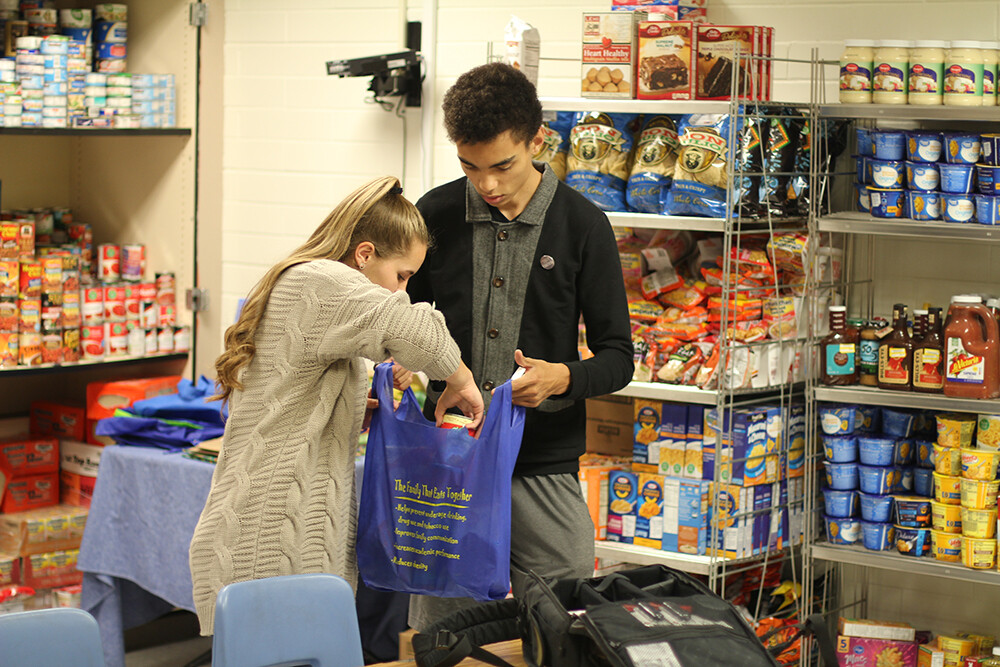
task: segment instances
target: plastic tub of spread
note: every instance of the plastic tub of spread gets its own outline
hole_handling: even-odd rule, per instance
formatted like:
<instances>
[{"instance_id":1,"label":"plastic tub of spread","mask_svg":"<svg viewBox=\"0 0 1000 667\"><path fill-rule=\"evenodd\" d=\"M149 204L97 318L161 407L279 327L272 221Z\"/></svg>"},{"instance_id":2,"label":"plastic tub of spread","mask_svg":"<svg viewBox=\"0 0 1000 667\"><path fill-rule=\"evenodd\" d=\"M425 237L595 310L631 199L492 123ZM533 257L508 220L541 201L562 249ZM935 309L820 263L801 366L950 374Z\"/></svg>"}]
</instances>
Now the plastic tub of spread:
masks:
<instances>
[{"instance_id":1,"label":"plastic tub of spread","mask_svg":"<svg viewBox=\"0 0 1000 667\"><path fill-rule=\"evenodd\" d=\"M976 221L982 224L993 225L1000 224L1000 194L995 196L979 194L975 195Z\"/></svg>"},{"instance_id":2,"label":"plastic tub of spread","mask_svg":"<svg viewBox=\"0 0 1000 667\"><path fill-rule=\"evenodd\" d=\"M939 413L936 418L937 428L937 442L942 445L950 447L971 447L977 419L974 415L954 413Z\"/></svg>"},{"instance_id":3,"label":"plastic tub of spread","mask_svg":"<svg viewBox=\"0 0 1000 667\"><path fill-rule=\"evenodd\" d=\"M945 222L958 223L968 223L975 221L976 208L975 195L967 194L942 194L941 199L941 217Z\"/></svg>"},{"instance_id":4,"label":"plastic tub of spread","mask_svg":"<svg viewBox=\"0 0 1000 667\"><path fill-rule=\"evenodd\" d=\"M910 527L930 527L932 522L931 507L931 500L914 496L894 495L893 505L895 518L894 522L898 525Z\"/></svg>"},{"instance_id":5,"label":"plastic tub of spread","mask_svg":"<svg viewBox=\"0 0 1000 667\"><path fill-rule=\"evenodd\" d=\"M940 561L951 562L958 562L961 558L961 535L959 534L944 532L932 529L931 533L932 537L932 551L935 558Z\"/></svg>"},{"instance_id":6,"label":"plastic tub of spread","mask_svg":"<svg viewBox=\"0 0 1000 667\"><path fill-rule=\"evenodd\" d=\"M877 188L888 189L903 189L905 182L905 171L904 162L900 160L889 160L874 158L868 161L870 172L870 183Z\"/></svg>"},{"instance_id":7,"label":"plastic tub of spread","mask_svg":"<svg viewBox=\"0 0 1000 667\"><path fill-rule=\"evenodd\" d=\"M915 422L915 417L912 412L887 408L882 408L882 430L887 435L902 438L907 438L912 435Z\"/></svg>"},{"instance_id":8,"label":"plastic tub of spread","mask_svg":"<svg viewBox=\"0 0 1000 667\"><path fill-rule=\"evenodd\" d=\"M949 194L967 194L972 192L975 169L975 165L942 163L939 165L940 179L940 186L941 192Z\"/></svg>"},{"instance_id":9,"label":"plastic tub of spread","mask_svg":"<svg viewBox=\"0 0 1000 667\"><path fill-rule=\"evenodd\" d=\"M989 133L980 135L981 145L981 158L983 163L990 165L1000 165L1000 133Z\"/></svg>"},{"instance_id":10,"label":"plastic tub of spread","mask_svg":"<svg viewBox=\"0 0 1000 667\"><path fill-rule=\"evenodd\" d=\"M861 518L867 521L882 522L889 521L892 511L893 497L890 495L884 495L859 493L860 507Z\"/></svg>"},{"instance_id":11,"label":"plastic tub of spread","mask_svg":"<svg viewBox=\"0 0 1000 667\"><path fill-rule=\"evenodd\" d=\"M858 127L856 129L857 147L858 153L863 156L869 156L873 155L874 146L872 136L873 132L870 128Z\"/></svg>"},{"instance_id":12,"label":"plastic tub of spread","mask_svg":"<svg viewBox=\"0 0 1000 667\"><path fill-rule=\"evenodd\" d=\"M963 535L961 538L961 562L966 567L974 569L993 569L996 560L997 540L993 539L976 538Z\"/></svg>"},{"instance_id":13,"label":"plastic tub of spread","mask_svg":"<svg viewBox=\"0 0 1000 667\"><path fill-rule=\"evenodd\" d=\"M915 162L934 163L940 161L942 150L942 138L940 133L923 131L907 131L907 146L906 159Z\"/></svg>"},{"instance_id":14,"label":"plastic tub of spread","mask_svg":"<svg viewBox=\"0 0 1000 667\"><path fill-rule=\"evenodd\" d=\"M824 434L831 435L849 435L855 431L856 406L852 405L821 404L818 409L822 429Z\"/></svg>"},{"instance_id":15,"label":"plastic tub of spread","mask_svg":"<svg viewBox=\"0 0 1000 667\"><path fill-rule=\"evenodd\" d=\"M914 493L920 496L929 498L933 496L933 481L932 470L927 468L916 468L913 470L914 480Z\"/></svg>"},{"instance_id":16,"label":"plastic tub of spread","mask_svg":"<svg viewBox=\"0 0 1000 667\"><path fill-rule=\"evenodd\" d=\"M861 463L867 466L891 466L893 463L895 444L895 439L888 437L862 436L858 436L857 441L857 447L859 459Z\"/></svg>"},{"instance_id":17,"label":"plastic tub of spread","mask_svg":"<svg viewBox=\"0 0 1000 667\"><path fill-rule=\"evenodd\" d=\"M975 164L979 162L981 151L981 144L980 135L966 132L944 132L943 136L943 152L946 163Z\"/></svg>"},{"instance_id":18,"label":"plastic tub of spread","mask_svg":"<svg viewBox=\"0 0 1000 667\"><path fill-rule=\"evenodd\" d=\"M856 207L859 212L870 213L870 199L867 187L867 185L863 183L855 183L854 186L856 194Z\"/></svg>"},{"instance_id":19,"label":"plastic tub of spread","mask_svg":"<svg viewBox=\"0 0 1000 667\"><path fill-rule=\"evenodd\" d=\"M868 186L868 191L870 203L870 212L872 216L882 218L902 218L905 211L905 198L906 192L901 189L884 189Z\"/></svg>"},{"instance_id":20,"label":"plastic tub of spread","mask_svg":"<svg viewBox=\"0 0 1000 667\"><path fill-rule=\"evenodd\" d=\"M962 478L958 476L941 475L940 473L934 472L934 497L937 502L954 505L959 505L961 497L960 490L960 483Z\"/></svg>"},{"instance_id":21,"label":"plastic tub of spread","mask_svg":"<svg viewBox=\"0 0 1000 667\"><path fill-rule=\"evenodd\" d=\"M942 475L957 476L961 475L961 449L956 447L948 447L935 443L933 446L933 451L932 460L934 464L934 470Z\"/></svg>"},{"instance_id":22,"label":"plastic tub of spread","mask_svg":"<svg viewBox=\"0 0 1000 667\"><path fill-rule=\"evenodd\" d=\"M996 480L997 469L1000 458L1000 452L989 450L983 450L963 447L960 451L961 459L961 476L966 479L983 480Z\"/></svg>"},{"instance_id":23,"label":"plastic tub of spread","mask_svg":"<svg viewBox=\"0 0 1000 667\"><path fill-rule=\"evenodd\" d=\"M852 490L848 491L831 489L824 489L823 493L825 505L825 512L828 517L849 518L855 516L858 511L858 492Z\"/></svg>"},{"instance_id":24,"label":"plastic tub of spread","mask_svg":"<svg viewBox=\"0 0 1000 667\"><path fill-rule=\"evenodd\" d=\"M832 544L855 544L860 540L861 534L861 522L853 518L845 518L825 516L826 531L828 541Z\"/></svg>"},{"instance_id":25,"label":"plastic tub of spread","mask_svg":"<svg viewBox=\"0 0 1000 667\"><path fill-rule=\"evenodd\" d=\"M891 523L862 521L861 523L862 537L862 542L865 547L870 550L881 551L888 550L893 547L894 527Z\"/></svg>"},{"instance_id":26,"label":"plastic tub of spread","mask_svg":"<svg viewBox=\"0 0 1000 667\"><path fill-rule=\"evenodd\" d=\"M963 478L960 484L960 500L963 507L975 509L997 508L997 497L1000 490L1000 480L978 480Z\"/></svg>"},{"instance_id":27,"label":"plastic tub of spread","mask_svg":"<svg viewBox=\"0 0 1000 667\"><path fill-rule=\"evenodd\" d=\"M926 440L917 440L915 444L916 452L916 464L922 468L934 469L933 448L933 442Z\"/></svg>"},{"instance_id":28,"label":"plastic tub of spread","mask_svg":"<svg viewBox=\"0 0 1000 667\"><path fill-rule=\"evenodd\" d=\"M858 437L851 435L849 436L823 436L824 454L827 461L837 463L847 463L857 461L858 455Z\"/></svg>"},{"instance_id":29,"label":"plastic tub of spread","mask_svg":"<svg viewBox=\"0 0 1000 667\"><path fill-rule=\"evenodd\" d=\"M960 534L962 530L961 511L961 506L932 501L931 504L931 513L932 527L936 530L945 533Z\"/></svg>"},{"instance_id":30,"label":"plastic tub of spread","mask_svg":"<svg viewBox=\"0 0 1000 667\"><path fill-rule=\"evenodd\" d=\"M975 166L977 178L978 189L981 194L992 195L1000 195L1000 166L981 164Z\"/></svg>"},{"instance_id":31,"label":"plastic tub of spread","mask_svg":"<svg viewBox=\"0 0 1000 667\"><path fill-rule=\"evenodd\" d=\"M890 130L872 132L873 154L876 159L881 160L901 160L904 158L906 146L906 139L904 131Z\"/></svg>"},{"instance_id":32,"label":"plastic tub of spread","mask_svg":"<svg viewBox=\"0 0 1000 667\"><path fill-rule=\"evenodd\" d=\"M997 508L977 509L972 508L960 507L961 517L961 530L963 535L968 537L983 538L995 538L997 526Z\"/></svg>"},{"instance_id":33,"label":"plastic tub of spread","mask_svg":"<svg viewBox=\"0 0 1000 667\"><path fill-rule=\"evenodd\" d=\"M894 540L898 552L903 555L917 557L926 555L930 550L930 529L926 528L913 528L901 526L895 526L895 533Z\"/></svg>"},{"instance_id":34,"label":"plastic tub of spread","mask_svg":"<svg viewBox=\"0 0 1000 667\"><path fill-rule=\"evenodd\" d=\"M838 490L850 490L857 489L859 484L859 478L858 465L855 463L838 463L824 462L827 480L827 484L830 488Z\"/></svg>"},{"instance_id":35,"label":"plastic tub of spread","mask_svg":"<svg viewBox=\"0 0 1000 667\"><path fill-rule=\"evenodd\" d=\"M940 175L938 165L933 163L923 163L907 161L905 165L907 187L911 190L917 190L927 192L933 192L938 190L940 179Z\"/></svg>"},{"instance_id":36,"label":"plastic tub of spread","mask_svg":"<svg viewBox=\"0 0 1000 667\"><path fill-rule=\"evenodd\" d=\"M893 487L896 482L896 469L890 466L878 466L858 465L859 483L859 487L863 493L884 495L892 492Z\"/></svg>"}]
</instances>

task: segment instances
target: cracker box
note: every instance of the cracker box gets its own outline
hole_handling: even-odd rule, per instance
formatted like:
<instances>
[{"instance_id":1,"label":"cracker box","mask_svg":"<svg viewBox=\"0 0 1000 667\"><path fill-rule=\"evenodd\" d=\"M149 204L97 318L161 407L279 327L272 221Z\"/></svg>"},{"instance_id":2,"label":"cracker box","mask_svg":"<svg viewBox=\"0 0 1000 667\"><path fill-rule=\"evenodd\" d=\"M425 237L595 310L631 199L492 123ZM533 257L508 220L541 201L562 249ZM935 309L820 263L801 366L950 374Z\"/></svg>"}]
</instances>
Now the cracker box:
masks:
<instances>
[{"instance_id":1,"label":"cracker box","mask_svg":"<svg viewBox=\"0 0 1000 667\"><path fill-rule=\"evenodd\" d=\"M583 15L582 74L582 97L610 99L632 99L635 95L634 77L637 51L637 24L646 18L646 12L641 11L625 12L588 12Z\"/></svg>"},{"instance_id":2,"label":"cracker box","mask_svg":"<svg viewBox=\"0 0 1000 667\"><path fill-rule=\"evenodd\" d=\"M903 642L899 641L845 636L841 635L837 638L836 652L838 661L838 665L846 667L881 667L885 665L898 665L902 667L915 667L917 663L918 645L914 642Z\"/></svg>"},{"instance_id":3,"label":"cracker box","mask_svg":"<svg viewBox=\"0 0 1000 667\"><path fill-rule=\"evenodd\" d=\"M936 646L925 644L921 644L919 648L916 667L945 667L945 652Z\"/></svg>"},{"instance_id":4,"label":"cracker box","mask_svg":"<svg viewBox=\"0 0 1000 667\"><path fill-rule=\"evenodd\" d=\"M638 478L635 473L624 471L610 471L609 478L607 536L607 540L631 544L634 540L636 528L638 489Z\"/></svg>"},{"instance_id":5,"label":"cracker box","mask_svg":"<svg viewBox=\"0 0 1000 667\"><path fill-rule=\"evenodd\" d=\"M660 549L662 544L663 528L664 479L662 475L650 473L640 473L638 477L637 517L634 544L651 548Z\"/></svg>"},{"instance_id":6,"label":"cracker box","mask_svg":"<svg viewBox=\"0 0 1000 667\"><path fill-rule=\"evenodd\" d=\"M42 435L81 441L86 437L86 413L85 408L51 401L32 401L29 415L30 431L33 435Z\"/></svg>"},{"instance_id":7,"label":"cracker box","mask_svg":"<svg viewBox=\"0 0 1000 667\"><path fill-rule=\"evenodd\" d=\"M653 20L638 23L637 99L674 100L694 100L695 74L695 25L689 21L667 21Z\"/></svg>"},{"instance_id":8,"label":"cracker box","mask_svg":"<svg viewBox=\"0 0 1000 667\"><path fill-rule=\"evenodd\" d=\"M712 25L697 25L696 32L697 55L696 90L696 99L729 99L733 90L733 78L737 77L736 86L737 96L741 98L757 98L759 87L759 62L751 57L759 53L762 29L758 26ZM737 60L739 60L739 71L737 72Z\"/></svg>"}]
</instances>

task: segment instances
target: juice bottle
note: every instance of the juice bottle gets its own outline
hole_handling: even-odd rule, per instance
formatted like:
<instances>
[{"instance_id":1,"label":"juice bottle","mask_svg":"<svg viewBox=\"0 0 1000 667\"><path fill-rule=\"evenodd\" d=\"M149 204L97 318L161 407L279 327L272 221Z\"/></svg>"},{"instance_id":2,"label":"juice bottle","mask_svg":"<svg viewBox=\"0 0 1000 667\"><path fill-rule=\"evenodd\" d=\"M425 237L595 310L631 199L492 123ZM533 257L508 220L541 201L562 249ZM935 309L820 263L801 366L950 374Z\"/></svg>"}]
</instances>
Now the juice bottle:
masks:
<instances>
[{"instance_id":1,"label":"juice bottle","mask_svg":"<svg viewBox=\"0 0 1000 667\"><path fill-rule=\"evenodd\" d=\"M858 384L859 373L857 349L860 341L860 334L858 329L846 326L846 306L829 306L830 333L820 342L821 358L821 382L826 385L841 386Z\"/></svg>"},{"instance_id":2,"label":"juice bottle","mask_svg":"<svg viewBox=\"0 0 1000 667\"><path fill-rule=\"evenodd\" d=\"M895 304L893 308L893 327L889 334L882 339L879 349L878 388L907 391L911 390L911 373L913 357L913 345L908 331L906 315L906 306L902 304Z\"/></svg>"},{"instance_id":3,"label":"juice bottle","mask_svg":"<svg viewBox=\"0 0 1000 667\"><path fill-rule=\"evenodd\" d=\"M942 393L944 383L943 364L943 341L941 329L941 308L930 308L928 312L924 336L914 344L913 367L913 390L917 392L932 393Z\"/></svg>"},{"instance_id":4,"label":"juice bottle","mask_svg":"<svg viewBox=\"0 0 1000 667\"><path fill-rule=\"evenodd\" d=\"M993 315L977 296L960 295L953 297L943 335L944 339L945 369L944 394L953 397L981 399L1000 397L1000 329Z\"/></svg>"}]
</instances>

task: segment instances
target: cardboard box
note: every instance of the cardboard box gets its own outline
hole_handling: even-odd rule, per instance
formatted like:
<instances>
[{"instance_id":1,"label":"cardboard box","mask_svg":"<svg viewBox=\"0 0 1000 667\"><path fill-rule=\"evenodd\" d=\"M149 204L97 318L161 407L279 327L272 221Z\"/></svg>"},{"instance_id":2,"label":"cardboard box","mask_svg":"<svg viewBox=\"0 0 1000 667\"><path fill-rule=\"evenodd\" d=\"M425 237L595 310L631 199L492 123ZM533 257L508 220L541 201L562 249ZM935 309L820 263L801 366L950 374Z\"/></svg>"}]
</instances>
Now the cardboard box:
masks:
<instances>
[{"instance_id":1,"label":"cardboard box","mask_svg":"<svg viewBox=\"0 0 1000 667\"><path fill-rule=\"evenodd\" d=\"M913 667L917 664L918 646L915 642L904 642L888 640L842 636L838 636L836 650L838 665L848 667L878 667L885 662L879 658L886 652L897 654L899 659L894 663L907 667Z\"/></svg>"},{"instance_id":2,"label":"cardboard box","mask_svg":"<svg viewBox=\"0 0 1000 667\"><path fill-rule=\"evenodd\" d=\"M637 24L647 18L644 11L626 12L586 12L583 17L581 96L585 97L608 99L632 99L635 95L634 77L636 69L637 41Z\"/></svg>"},{"instance_id":3,"label":"cardboard box","mask_svg":"<svg viewBox=\"0 0 1000 667\"><path fill-rule=\"evenodd\" d=\"M582 495L587 503L591 518L595 528L595 540L606 540L607 530L608 502L609 494L609 478L611 470L621 470L619 466L610 464L606 465L581 465L578 474L581 485Z\"/></svg>"},{"instance_id":4,"label":"cardboard box","mask_svg":"<svg viewBox=\"0 0 1000 667\"><path fill-rule=\"evenodd\" d=\"M60 470L78 475L96 478L98 472L100 459L105 447L72 440L60 440Z\"/></svg>"},{"instance_id":5,"label":"cardboard box","mask_svg":"<svg viewBox=\"0 0 1000 667\"><path fill-rule=\"evenodd\" d=\"M69 549L31 555L22 558L22 581L24 585L38 589L62 587L82 583L82 572L77 569L79 549Z\"/></svg>"},{"instance_id":6,"label":"cardboard box","mask_svg":"<svg viewBox=\"0 0 1000 667\"><path fill-rule=\"evenodd\" d=\"M631 472L615 470L609 473L609 480L607 532L606 540L611 541L631 544L634 540L636 529L638 489L638 478L636 474Z\"/></svg>"},{"instance_id":7,"label":"cardboard box","mask_svg":"<svg viewBox=\"0 0 1000 667\"><path fill-rule=\"evenodd\" d=\"M703 448L704 418L705 406L690 405L687 409L687 417L685 437L685 462L683 476L692 479L703 479Z\"/></svg>"},{"instance_id":8,"label":"cardboard box","mask_svg":"<svg viewBox=\"0 0 1000 667\"><path fill-rule=\"evenodd\" d=\"M595 453L628 457L632 456L633 434L633 407L631 398L611 395L586 400L587 421L586 428L586 451Z\"/></svg>"},{"instance_id":9,"label":"cardboard box","mask_svg":"<svg viewBox=\"0 0 1000 667\"><path fill-rule=\"evenodd\" d=\"M927 644L919 645L917 660L917 667L945 667L945 654L940 648Z\"/></svg>"},{"instance_id":10,"label":"cardboard box","mask_svg":"<svg viewBox=\"0 0 1000 667\"><path fill-rule=\"evenodd\" d=\"M781 409L776 407L760 407L756 408L725 410L721 421L716 408L705 410L703 445L703 478L715 481L715 468L719 466L718 481L744 486L774 483L780 479L778 451L781 443Z\"/></svg>"},{"instance_id":11,"label":"cardboard box","mask_svg":"<svg viewBox=\"0 0 1000 667\"><path fill-rule=\"evenodd\" d=\"M694 23L687 21L669 21L651 20L638 23L637 90L637 99L675 100L694 100L696 78L695 67L696 47L695 43L696 35Z\"/></svg>"},{"instance_id":12,"label":"cardboard box","mask_svg":"<svg viewBox=\"0 0 1000 667\"><path fill-rule=\"evenodd\" d=\"M399 634L399 639L398 660L401 661L414 659L414 654L412 644L412 637L416 634L416 630L412 628L408 628Z\"/></svg>"},{"instance_id":13,"label":"cardboard box","mask_svg":"<svg viewBox=\"0 0 1000 667\"><path fill-rule=\"evenodd\" d=\"M86 411L84 407L65 404L49 401L33 401L30 407L30 431L32 435L41 436L51 436L80 441L84 440L86 436Z\"/></svg>"},{"instance_id":14,"label":"cardboard box","mask_svg":"<svg viewBox=\"0 0 1000 667\"><path fill-rule=\"evenodd\" d=\"M788 478L798 478L804 476L805 466L805 438L806 434L805 405L791 405L788 411L788 422L787 433L789 441L786 451L785 465L780 466Z\"/></svg>"},{"instance_id":15,"label":"cardboard box","mask_svg":"<svg viewBox=\"0 0 1000 667\"><path fill-rule=\"evenodd\" d=\"M11 553L23 556L66 549L79 548L88 513L85 509L63 505L56 506L9 514L0 515L0 552Z\"/></svg>"},{"instance_id":16,"label":"cardboard box","mask_svg":"<svg viewBox=\"0 0 1000 667\"><path fill-rule=\"evenodd\" d=\"M910 642L915 641L915 630L910 624L885 621L879 621L867 619L855 619L838 617L838 634L845 636L892 640Z\"/></svg>"},{"instance_id":17,"label":"cardboard box","mask_svg":"<svg viewBox=\"0 0 1000 667\"><path fill-rule=\"evenodd\" d=\"M741 98L759 98L759 62L750 58L759 54L762 29L758 26L714 25L707 24L697 26L696 99L729 99L732 92L733 76L738 77L737 96ZM737 54L740 62L739 72L736 71Z\"/></svg>"},{"instance_id":18,"label":"cardboard box","mask_svg":"<svg viewBox=\"0 0 1000 667\"><path fill-rule=\"evenodd\" d=\"M58 473L46 473L44 474L23 476L9 479L0 509L2 513L7 514L21 512L33 509L52 506L58 504L59 498L59 478Z\"/></svg>"},{"instance_id":19,"label":"cardboard box","mask_svg":"<svg viewBox=\"0 0 1000 667\"><path fill-rule=\"evenodd\" d=\"M19 436L0 441L0 469L6 472L8 478L55 472L59 469L59 443L55 438L41 437Z\"/></svg>"},{"instance_id":20,"label":"cardboard box","mask_svg":"<svg viewBox=\"0 0 1000 667\"><path fill-rule=\"evenodd\" d=\"M162 376L157 377L129 380L91 383L87 384L87 405L86 409L87 425L86 441L91 444L106 445L115 444L112 438L97 436L94 432L98 420L112 416L117 409L131 407L135 402L162 395L176 393L181 376Z\"/></svg>"},{"instance_id":21,"label":"cardboard box","mask_svg":"<svg viewBox=\"0 0 1000 667\"><path fill-rule=\"evenodd\" d=\"M664 478L664 529L662 550L697 555L703 555L707 552L709 499L710 484L701 480L693 480L681 478Z\"/></svg>"},{"instance_id":22,"label":"cardboard box","mask_svg":"<svg viewBox=\"0 0 1000 667\"><path fill-rule=\"evenodd\" d=\"M64 504L84 508L90 507L93 498L97 477L83 475L63 470L59 474L59 493L60 501Z\"/></svg>"},{"instance_id":23,"label":"cardboard box","mask_svg":"<svg viewBox=\"0 0 1000 667\"><path fill-rule=\"evenodd\" d=\"M664 477L658 474L648 473L640 473L638 477L638 486L636 531L633 544L660 549L662 544L663 529Z\"/></svg>"}]
</instances>

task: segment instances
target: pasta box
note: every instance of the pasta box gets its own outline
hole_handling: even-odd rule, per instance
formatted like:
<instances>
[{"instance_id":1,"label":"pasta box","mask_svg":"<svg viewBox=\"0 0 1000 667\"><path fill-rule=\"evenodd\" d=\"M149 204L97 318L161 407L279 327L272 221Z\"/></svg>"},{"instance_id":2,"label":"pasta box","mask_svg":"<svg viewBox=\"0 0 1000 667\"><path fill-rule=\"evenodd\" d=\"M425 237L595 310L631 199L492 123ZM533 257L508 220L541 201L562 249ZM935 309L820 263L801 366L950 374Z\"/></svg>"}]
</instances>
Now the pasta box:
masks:
<instances>
[{"instance_id":1,"label":"pasta box","mask_svg":"<svg viewBox=\"0 0 1000 667\"><path fill-rule=\"evenodd\" d=\"M631 544L634 540L636 528L638 489L638 478L635 473L624 471L615 470L610 472L608 484L608 501L607 540L611 541Z\"/></svg>"},{"instance_id":2,"label":"pasta box","mask_svg":"<svg viewBox=\"0 0 1000 667\"><path fill-rule=\"evenodd\" d=\"M642 473L638 475L638 485L636 531L634 544L657 549L661 549L663 532L664 492L664 478L660 474Z\"/></svg>"},{"instance_id":3,"label":"pasta box","mask_svg":"<svg viewBox=\"0 0 1000 667\"><path fill-rule=\"evenodd\" d=\"M838 665L846 667L881 667L885 665L896 665L900 667L915 667L917 663L918 647L917 642L911 642L839 635L837 639L836 650Z\"/></svg>"},{"instance_id":4,"label":"pasta box","mask_svg":"<svg viewBox=\"0 0 1000 667\"><path fill-rule=\"evenodd\" d=\"M645 11L621 11L617 12L588 12L583 14L583 30L581 63L582 69L582 82L581 93L583 97L610 99L631 99L635 97L634 74L636 70L637 42L637 24L648 17Z\"/></svg>"},{"instance_id":5,"label":"pasta box","mask_svg":"<svg viewBox=\"0 0 1000 667\"><path fill-rule=\"evenodd\" d=\"M695 98L695 32L694 23L690 21L662 21L641 21L638 26L637 99L669 100L673 99L690 100Z\"/></svg>"}]
</instances>

